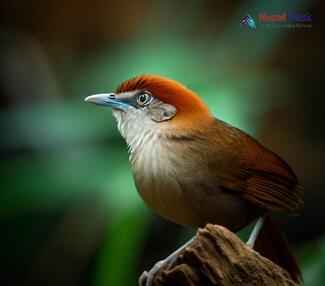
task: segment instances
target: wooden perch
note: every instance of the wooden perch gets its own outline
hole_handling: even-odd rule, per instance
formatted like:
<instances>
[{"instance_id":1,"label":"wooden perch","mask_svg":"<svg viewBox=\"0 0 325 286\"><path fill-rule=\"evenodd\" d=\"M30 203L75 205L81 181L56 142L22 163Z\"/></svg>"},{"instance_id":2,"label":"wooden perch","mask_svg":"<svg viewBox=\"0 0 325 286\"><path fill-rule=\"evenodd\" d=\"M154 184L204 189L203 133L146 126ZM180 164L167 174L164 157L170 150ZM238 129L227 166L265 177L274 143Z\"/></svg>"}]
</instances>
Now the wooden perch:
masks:
<instances>
[{"instance_id":1,"label":"wooden perch","mask_svg":"<svg viewBox=\"0 0 325 286\"><path fill-rule=\"evenodd\" d=\"M162 269L158 271L154 279L153 286L171 286L175 285L194 286L200 285L205 286L220 285L224 286L243 285L254 285L258 286L263 285L274 285L279 286L286 285L298 285L291 279L289 274L283 269L269 260L263 257L253 250L248 247L233 233L221 226L208 224L204 229L199 229L197 238L187 247L167 269ZM141 286L145 286L145 281L142 282Z\"/></svg>"}]
</instances>

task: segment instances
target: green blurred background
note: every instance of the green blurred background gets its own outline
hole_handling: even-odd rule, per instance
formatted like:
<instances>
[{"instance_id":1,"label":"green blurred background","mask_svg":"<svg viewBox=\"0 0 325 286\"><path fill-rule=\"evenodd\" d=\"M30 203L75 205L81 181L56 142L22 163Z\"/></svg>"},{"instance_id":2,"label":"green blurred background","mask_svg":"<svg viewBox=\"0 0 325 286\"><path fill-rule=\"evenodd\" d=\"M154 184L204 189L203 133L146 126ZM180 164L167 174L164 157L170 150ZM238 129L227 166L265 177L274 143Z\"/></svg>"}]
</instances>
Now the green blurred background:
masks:
<instances>
[{"instance_id":1,"label":"green blurred background","mask_svg":"<svg viewBox=\"0 0 325 286\"><path fill-rule=\"evenodd\" d=\"M279 216L280 223L292 245L303 269L306 285L325 285L325 152L324 49L322 1L204 1L96 0L65 1L63 0L1 1L1 98L0 102L1 132L0 253L0 285L87 285L96 286L135 285L140 273L171 252L192 235L188 230L162 219L147 209L136 192L128 162L127 146L119 135L110 110L85 104L83 100L89 94L112 91L124 80L142 73L154 73L178 80L200 94L216 116L246 131L287 160L296 172L305 191L306 208L301 217ZM261 27L257 20L258 12L277 13L287 12L312 13L312 28L276 29ZM253 30L239 28L240 20L248 12L257 22L257 28Z\"/></svg>"}]
</instances>

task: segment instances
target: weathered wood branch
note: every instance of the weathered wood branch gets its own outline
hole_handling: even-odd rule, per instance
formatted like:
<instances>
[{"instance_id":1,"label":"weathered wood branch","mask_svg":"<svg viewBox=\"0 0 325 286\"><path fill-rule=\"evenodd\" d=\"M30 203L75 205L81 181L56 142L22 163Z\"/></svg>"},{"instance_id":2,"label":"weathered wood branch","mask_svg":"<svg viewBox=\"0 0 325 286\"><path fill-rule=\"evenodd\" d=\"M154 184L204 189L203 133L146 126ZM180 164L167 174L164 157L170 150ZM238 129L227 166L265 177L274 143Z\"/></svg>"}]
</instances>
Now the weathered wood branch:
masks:
<instances>
[{"instance_id":1,"label":"weathered wood branch","mask_svg":"<svg viewBox=\"0 0 325 286\"><path fill-rule=\"evenodd\" d=\"M205 286L220 285L225 286L242 285L274 285L279 286L286 285L297 285L286 271L280 267L248 247L233 233L223 227L215 225L208 225L203 229L199 229L197 237L177 258L167 269L162 269L158 271L154 279L153 286L166 286L181 285L196 286L200 285ZM141 286L146 286L144 280Z\"/></svg>"}]
</instances>

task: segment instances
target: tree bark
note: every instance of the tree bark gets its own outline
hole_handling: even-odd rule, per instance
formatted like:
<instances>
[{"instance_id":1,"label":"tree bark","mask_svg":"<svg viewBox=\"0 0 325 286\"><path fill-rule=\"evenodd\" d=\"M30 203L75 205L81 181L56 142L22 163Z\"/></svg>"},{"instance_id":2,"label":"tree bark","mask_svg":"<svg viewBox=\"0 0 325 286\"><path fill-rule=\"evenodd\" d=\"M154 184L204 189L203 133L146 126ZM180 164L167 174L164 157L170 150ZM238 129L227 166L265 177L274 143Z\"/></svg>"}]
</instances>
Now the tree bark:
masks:
<instances>
[{"instance_id":1,"label":"tree bark","mask_svg":"<svg viewBox=\"0 0 325 286\"><path fill-rule=\"evenodd\" d=\"M289 274L283 269L269 260L265 258L247 246L233 233L221 226L208 224L204 229L199 229L197 238L185 249L167 269L160 269L155 276L153 283L154 286L174 286L172 285L196 286L200 285L205 286L220 285L225 286L242 285L274 285L279 286L286 285L298 285L291 279ZM141 286L145 286L145 281L142 281Z\"/></svg>"}]
</instances>

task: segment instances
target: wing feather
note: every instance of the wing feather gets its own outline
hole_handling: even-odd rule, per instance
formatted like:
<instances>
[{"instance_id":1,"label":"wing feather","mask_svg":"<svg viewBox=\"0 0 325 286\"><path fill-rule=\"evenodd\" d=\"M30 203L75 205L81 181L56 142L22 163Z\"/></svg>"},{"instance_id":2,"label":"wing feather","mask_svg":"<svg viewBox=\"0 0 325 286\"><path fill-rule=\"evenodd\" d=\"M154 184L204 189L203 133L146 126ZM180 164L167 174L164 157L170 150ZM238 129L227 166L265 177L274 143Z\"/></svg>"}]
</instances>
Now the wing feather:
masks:
<instances>
[{"instance_id":1,"label":"wing feather","mask_svg":"<svg viewBox=\"0 0 325 286\"><path fill-rule=\"evenodd\" d=\"M302 195L302 191L295 175L289 165L277 155L260 144L254 139L240 130L217 119L214 122L215 126L213 135L210 141L214 146L215 154L209 158L209 168L213 171L221 185L225 190L239 192L243 198L257 205L270 210L280 212L289 212L293 214L300 214L303 204Z\"/></svg>"}]
</instances>

